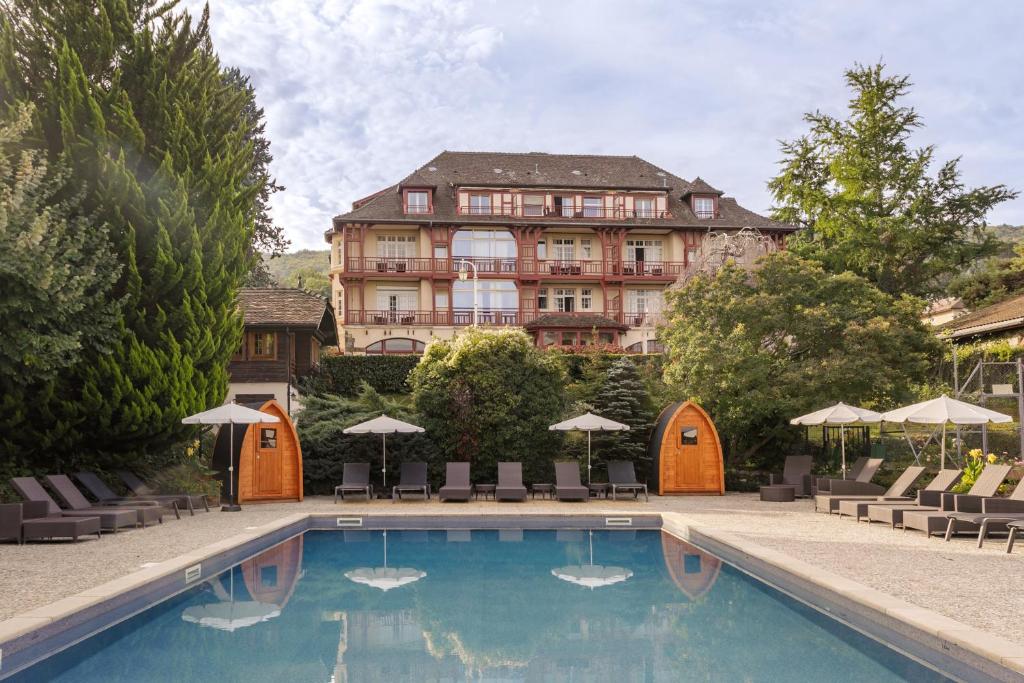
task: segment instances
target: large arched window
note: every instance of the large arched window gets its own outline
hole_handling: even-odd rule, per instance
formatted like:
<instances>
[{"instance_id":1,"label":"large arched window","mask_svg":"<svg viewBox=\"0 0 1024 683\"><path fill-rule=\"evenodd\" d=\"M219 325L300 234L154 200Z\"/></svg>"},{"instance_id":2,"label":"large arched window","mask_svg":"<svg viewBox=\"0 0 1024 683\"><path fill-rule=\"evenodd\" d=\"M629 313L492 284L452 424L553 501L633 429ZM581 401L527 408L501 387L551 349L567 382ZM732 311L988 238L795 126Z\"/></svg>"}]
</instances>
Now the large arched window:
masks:
<instances>
[{"instance_id":1,"label":"large arched window","mask_svg":"<svg viewBox=\"0 0 1024 683\"><path fill-rule=\"evenodd\" d=\"M425 343L420 341L408 338L391 338L373 343L366 347L365 353L369 355L401 355L422 354L425 348Z\"/></svg>"}]
</instances>

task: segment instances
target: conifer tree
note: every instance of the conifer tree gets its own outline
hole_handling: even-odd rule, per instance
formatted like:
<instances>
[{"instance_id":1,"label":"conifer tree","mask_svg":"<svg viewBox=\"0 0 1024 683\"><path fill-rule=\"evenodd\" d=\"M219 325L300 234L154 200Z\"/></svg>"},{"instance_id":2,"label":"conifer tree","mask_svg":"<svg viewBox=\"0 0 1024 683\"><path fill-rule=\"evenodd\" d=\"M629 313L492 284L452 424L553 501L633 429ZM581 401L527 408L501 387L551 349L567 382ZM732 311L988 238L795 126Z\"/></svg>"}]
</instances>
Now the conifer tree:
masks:
<instances>
[{"instance_id":1,"label":"conifer tree","mask_svg":"<svg viewBox=\"0 0 1024 683\"><path fill-rule=\"evenodd\" d=\"M161 451L191 433L179 423L183 416L220 403L227 391L227 362L240 343L241 323L235 304L236 291L253 265L254 206L267 178L253 182L254 152L250 117L245 117L246 93L227 81L209 38L206 10L198 21L174 9L175 3L152 0L12 0L4 5L0 61L0 95L5 105L20 99L36 104L35 131L51 158L66 158L74 178L85 184L81 212L107 227L121 271L109 298L118 302L117 339L108 352L85 352L78 363L61 377L49 400L35 407L34 429L21 434L21 447L38 452L38 441L59 424L61 447L76 458L107 454L112 461Z\"/></svg>"},{"instance_id":2,"label":"conifer tree","mask_svg":"<svg viewBox=\"0 0 1024 683\"><path fill-rule=\"evenodd\" d=\"M610 460L630 460L640 464L645 457L654 416L646 389L635 364L626 356L612 363L594 400L594 413L603 417L629 425L630 431L612 432L595 432L592 437L593 454L596 462L606 462ZM637 466L637 473L640 477L644 468Z\"/></svg>"}]
</instances>

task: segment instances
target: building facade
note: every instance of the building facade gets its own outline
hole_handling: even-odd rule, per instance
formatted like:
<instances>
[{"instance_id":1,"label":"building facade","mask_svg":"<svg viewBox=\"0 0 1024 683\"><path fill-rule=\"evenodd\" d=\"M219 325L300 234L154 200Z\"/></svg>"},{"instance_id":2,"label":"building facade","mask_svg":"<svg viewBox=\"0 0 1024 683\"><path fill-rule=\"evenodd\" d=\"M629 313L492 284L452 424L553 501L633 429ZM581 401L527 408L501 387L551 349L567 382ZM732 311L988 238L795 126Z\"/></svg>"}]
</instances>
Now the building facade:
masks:
<instances>
[{"instance_id":1,"label":"building facade","mask_svg":"<svg viewBox=\"0 0 1024 683\"><path fill-rule=\"evenodd\" d=\"M238 302L244 319L244 332L242 344L229 363L229 390L226 402L234 401L247 404L261 404L273 398L292 415L300 408L300 397L296 387L298 380L319 368L321 347L337 344L335 313L330 303L320 296L300 289L282 288L244 288L239 291Z\"/></svg>"},{"instance_id":2,"label":"building facade","mask_svg":"<svg viewBox=\"0 0 1024 683\"><path fill-rule=\"evenodd\" d=\"M420 353L431 337L449 338L461 327L474 324L525 327L541 346L611 345L638 352L657 351L656 329L665 289L697 264L707 234L754 228L783 247L786 235L796 229L748 211L700 178L689 182L637 157L516 153L473 153L445 151L395 185L353 203L352 211L335 217L325 236L331 247L332 296L338 317L339 342L344 353Z\"/></svg>"}]
</instances>

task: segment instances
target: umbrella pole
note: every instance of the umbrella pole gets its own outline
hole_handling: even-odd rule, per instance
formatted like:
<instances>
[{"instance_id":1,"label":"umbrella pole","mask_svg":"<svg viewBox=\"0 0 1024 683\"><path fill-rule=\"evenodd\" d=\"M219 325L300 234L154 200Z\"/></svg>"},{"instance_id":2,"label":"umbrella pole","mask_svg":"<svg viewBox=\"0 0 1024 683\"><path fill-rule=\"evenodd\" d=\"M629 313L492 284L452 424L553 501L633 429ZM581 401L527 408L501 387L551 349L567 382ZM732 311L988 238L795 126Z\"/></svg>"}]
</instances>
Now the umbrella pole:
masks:
<instances>
[{"instance_id":1,"label":"umbrella pole","mask_svg":"<svg viewBox=\"0 0 1024 683\"><path fill-rule=\"evenodd\" d=\"M840 424L841 432L841 459L842 477L845 481L847 470L846 466L845 451L845 432L844 425Z\"/></svg>"},{"instance_id":2,"label":"umbrella pole","mask_svg":"<svg viewBox=\"0 0 1024 683\"><path fill-rule=\"evenodd\" d=\"M591 482L591 436L592 432L589 430L587 431L588 437L588 486Z\"/></svg>"},{"instance_id":3,"label":"umbrella pole","mask_svg":"<svg viewBox=\"0 0 1024 683\"><path fill-rule=\"evenodd\" d=\"M383 453L382 458L382 482L384 490L384 493L386 493L386 433L382 435L382 451Z\"/></svg>"},{"instance_id":4,"label":"umbrella pole","mask_svg":"<svg viewBox=\"0 0 1024 683\"><path fill-rule=\"evenodd\" d=\"M229 488L228 504L221 507L221 511L240 511L241 509L237 503L233 480L235 455L233 445L233 422L228 422L227 425L229 429L229 452L228 456Z\"/></svg>"},{"instance_id":5,"label":"umbrella pole","mask_svg":"<svg viewBox=\"0 0 1024 683\"><path fill-rule=\"evenodd\" d=\"M941 455L940 462L940 468L945 470L946 448L945 450L946 442L946 425L947 424L943 423L942 430L942 441L940 451Z\"/></svg>"}]
</instances>

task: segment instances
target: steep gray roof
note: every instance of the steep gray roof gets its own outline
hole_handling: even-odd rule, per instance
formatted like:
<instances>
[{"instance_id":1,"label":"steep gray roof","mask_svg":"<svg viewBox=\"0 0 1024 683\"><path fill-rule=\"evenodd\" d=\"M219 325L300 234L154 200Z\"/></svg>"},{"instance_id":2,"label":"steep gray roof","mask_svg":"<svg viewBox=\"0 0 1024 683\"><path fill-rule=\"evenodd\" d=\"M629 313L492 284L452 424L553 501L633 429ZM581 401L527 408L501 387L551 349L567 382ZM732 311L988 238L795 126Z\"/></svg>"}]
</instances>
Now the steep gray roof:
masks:
<instances>
[{"instance_id":1,"label":"steep gray roof","mask_svg":"<svg viewBox=\"0 0 1024 683\"><path fill-rule=\"evenodd\" d=\"M241 288L238 294L238 302L246 326L303 328L321 331L327 344L336 344L336 332L333 309L330 303L320 296L304 290L292 288Z\"/></svg>"},{"instance_id":2,"label":"steep gray roof","mask_svg":"<svg viewBox=\"0 0 1024 683\"><path fill-rule=\"evenodd\" d=\"M351 211L335 217L335 222L407 222L420 223L429 220L457 223L508 223L511 217L495 216L463 216L456 213L455 187L576 189L663 190L668 192L668 209L673 217L621 220L594 219L590 221L573 219L573 225L589 224L600 225L618 224L721 229L749 227L780 231L794 231L797 227L777 222L740 207L733 198L721 197L719 204L720 219L698 219L684 198L693 192L722 195L720 191L698 178L691 183L636 156L570 155L541 153L467 152L444 151L394 185L359 201ZM434 213L429 215L404 214L401 189L407 187L432 188ZM515 216L516 223L551 224L552 217L533 217Z\"/></svg>"}]
</instances>

